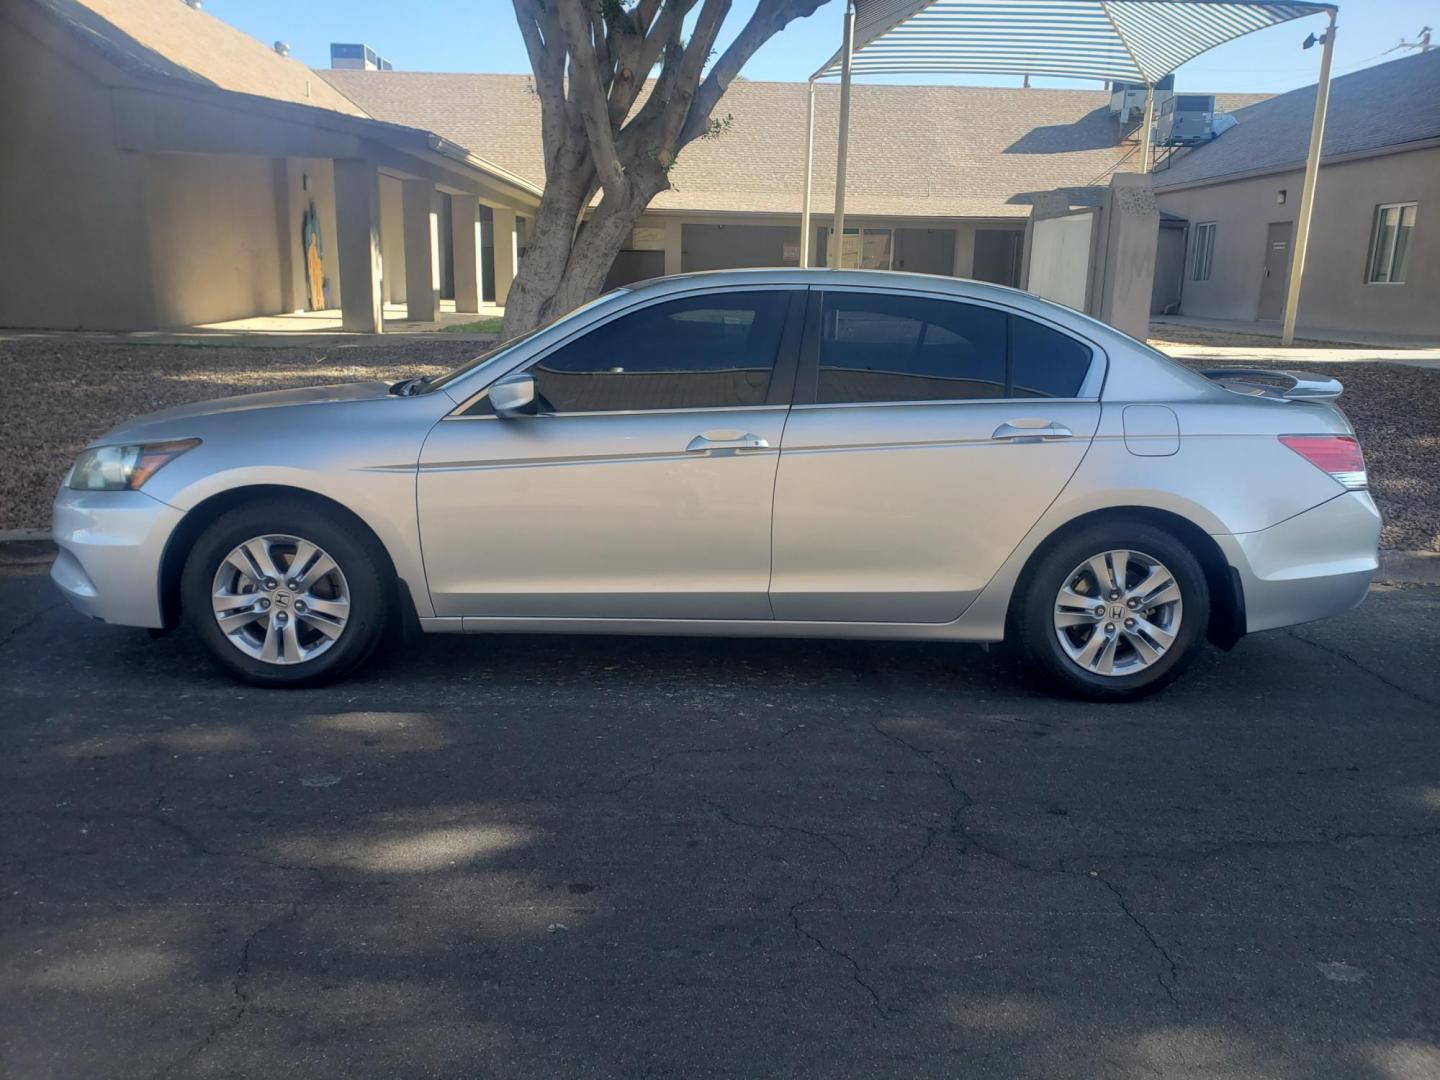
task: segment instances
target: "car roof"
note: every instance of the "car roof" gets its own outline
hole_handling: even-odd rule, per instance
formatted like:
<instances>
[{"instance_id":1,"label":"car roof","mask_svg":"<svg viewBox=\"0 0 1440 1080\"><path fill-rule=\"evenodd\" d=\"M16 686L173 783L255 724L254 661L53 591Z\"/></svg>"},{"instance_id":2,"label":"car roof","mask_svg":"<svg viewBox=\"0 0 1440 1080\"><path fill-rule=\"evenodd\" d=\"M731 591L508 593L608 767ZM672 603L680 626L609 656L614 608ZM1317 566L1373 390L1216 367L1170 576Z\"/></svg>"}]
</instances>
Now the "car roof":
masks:
<instances>
[{"instance_id":1,"label":"car roof","mask_svg":"<svg viewBox=\"0 0 1440 1080\"><path fill-rule=\"evenodd\" d=\"M678 287L770 284L809 285L832 285L885 288L911 288L973 296L992 296L996 299L1036 299L1033 295L1011 287L951 276L886 270L781 267L753 267L731 269L696 271L647 279L629 284L626 288L633 292L668 289Z\"/></svg>"},{"instance_id":2,"label":"car roof","mask_svg":"<svg viewBox=\"0 0 1440 1080\"><path fill-rule=\"evenodd\" d=\"M851 269L782 267L759 267L691 272L642 280L623 287L625 292L655 296L703 288L732 286L777 285L891 289L907 289L992 302L1059 322L1093 339L1134 344L1133 340L1102 321L1073 308L1039 297L1025 290L966 278L901 271Z\"/></svg>"}]
</instances>

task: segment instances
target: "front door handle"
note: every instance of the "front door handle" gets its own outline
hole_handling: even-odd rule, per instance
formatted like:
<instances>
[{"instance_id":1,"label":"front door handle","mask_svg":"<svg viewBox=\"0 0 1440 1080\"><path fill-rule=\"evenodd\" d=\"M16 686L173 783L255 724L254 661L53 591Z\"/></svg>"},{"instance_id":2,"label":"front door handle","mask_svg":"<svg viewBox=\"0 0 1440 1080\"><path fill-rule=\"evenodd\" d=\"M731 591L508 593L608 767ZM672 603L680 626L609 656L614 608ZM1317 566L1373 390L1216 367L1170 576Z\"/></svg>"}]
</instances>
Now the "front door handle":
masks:
<instances>
[{"instance_id":1,"label":"front door handle","mask_svg":"<svg viewBox=\"0 0 1440 1080\"><path fill-rule=\"evenodd\" d=\"M992 433L992 439L1006 441L1036 441L1060 439L1073 437L1073 430L1061 424L1052 422L1042 425L1024 421L1003 423Z\"/></svg>"},{"instance_id":2,"label":"front door handle","mask_svg":"<svg viewBox=\"0 0 1440 1080\"><path fill-rule=\"evenodd\" d=\"M752 433L712 432L695 436L686 447L687 452L697 453L715 450L765 449L770 446L768 440Z\"/></svg>"}]
</instances>

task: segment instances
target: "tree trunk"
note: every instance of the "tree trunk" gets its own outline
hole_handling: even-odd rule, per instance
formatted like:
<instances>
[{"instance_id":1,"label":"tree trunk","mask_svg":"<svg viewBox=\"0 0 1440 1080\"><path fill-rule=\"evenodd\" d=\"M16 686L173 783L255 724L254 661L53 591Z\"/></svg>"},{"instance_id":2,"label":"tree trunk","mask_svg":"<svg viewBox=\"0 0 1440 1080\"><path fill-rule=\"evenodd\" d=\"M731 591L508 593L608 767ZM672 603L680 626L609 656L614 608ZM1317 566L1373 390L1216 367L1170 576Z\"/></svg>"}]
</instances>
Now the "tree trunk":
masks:
<instances>
[{"instance_id":1,"label":"tree trunk","mask_svg":"<svg viewBox=\"0 0 1440 1080\"><path fill-rule=\"evenodd\" d=\"M756 49L793 19L811 14L825 0L759 0L745 25L706 71L722 23L730 10L731 0L561 0L512 0L535 77L533 89L541 104L541 133L545 151L545 185L534 228L506 302L503 333L507 338L525 333L585 303L599 293L613 263L651 199L669 186L668 173L679 151L695 139L714 133L710 115L726 88ZM661 64L644 104L636 105L647 74ZM604 195L592 211L589 204L598 191Z\"/></svg>"},{"instance_id":2,"label":"tree trunk","mask_svg":"<svg viewBox=\"0 0 1440 1080\"><path fill-rule=\"evenodd\" d=\"M572 224L580 217L588 191L578 190L572 182L546 186L534 231L507 300L501 337L517 336L559 317L598 296L613 264L654 195L668 186L661 171L635 162L628 190L619 197L606 196L576 231Z\"/></svg>"}]
</instances>

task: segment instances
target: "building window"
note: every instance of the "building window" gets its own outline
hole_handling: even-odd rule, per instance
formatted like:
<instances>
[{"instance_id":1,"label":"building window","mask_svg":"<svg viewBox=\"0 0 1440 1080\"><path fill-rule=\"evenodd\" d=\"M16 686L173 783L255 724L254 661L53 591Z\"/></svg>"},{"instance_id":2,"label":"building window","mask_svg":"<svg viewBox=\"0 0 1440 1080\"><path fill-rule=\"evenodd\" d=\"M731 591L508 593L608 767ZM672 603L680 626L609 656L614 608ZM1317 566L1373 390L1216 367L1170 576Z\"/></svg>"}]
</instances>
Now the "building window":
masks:
<instances>
[{"instance_id":1,"label":"building window","mask_svg":"<svg viewBox=\"0 0 1440 1080\"><path fill-rule=\"evenodd\" d=\"M1196 224L1193 245L1191 267L1191 278L1195 281L1207 281L1211 278L1216 222Z\"/></svg>"},{"instance_id":2,"label":"building window","mask_svg":"<svg viewBox=\"0 0 1440 1080\"><path fill-rule=\"evenodd\" d=\"M1368 283L1404 283L1409 243L1416 219L1417 203L1381 205L1377 207L1369 260Z\"/></svg>"}]
</instances>

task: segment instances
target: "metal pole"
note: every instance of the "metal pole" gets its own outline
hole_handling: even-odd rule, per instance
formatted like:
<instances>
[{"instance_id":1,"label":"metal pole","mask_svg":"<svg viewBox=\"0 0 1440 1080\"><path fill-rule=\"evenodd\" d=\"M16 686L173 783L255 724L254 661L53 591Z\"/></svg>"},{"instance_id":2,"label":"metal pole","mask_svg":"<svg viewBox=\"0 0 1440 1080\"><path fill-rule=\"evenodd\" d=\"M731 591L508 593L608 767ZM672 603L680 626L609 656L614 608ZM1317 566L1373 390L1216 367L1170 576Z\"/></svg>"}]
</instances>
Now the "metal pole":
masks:
<instances>
[{"instance_id":1,"label":"metal pole","mask_svg":"<svg viewBox=\"0 0 1440 1080\"><path fill-rule=\"evenodd\" d=\"M1324 38L1313 120L1287 289L1281 345L1288 346L1293 344L1319 169L1328 100L1331 65L1336 29L1336 9L1329 10L1329 25Z\"/></svg>"},{"instance_id":2,"label":"metal pole","mask_svg":"<svg viewBox=\"0 0 1440 1080\"><path fill-rule=\"evenodd\" d=\"M808 85L808 97L805 154L804 187L800 232L799 255L799 265L803 268L810 266L810 249L812 236L811 213L811 202L813 171L814 127L816 82L812 79Z\"/></svg>"},{"instance_id":3,"label":"metal pole","mask_svg":"<svg viewBox=\"0 0 1440 1080\"><path fill-rule=\"evenodd\" d=\"M841 267L844 239L844 211L852 62L855 14L853 3L847 3L844 22L844 35L841 90L840 98L833 238L828 251L828 262L831 267Z\"/></svg>"},{"instance_id":4,"label":"metal pole","mask_svg":"<svg viewBox=\"0 0 1440 1080\"><path fill-rule=\"evenodd\" d=\"M1151 172L1153 114L1154 110L1154 89L1153 84L1147 84L1144 114L1142 123L1143 127L1141 138L1141 173L1147 173Z\"/></svg>"}]
</instances>

